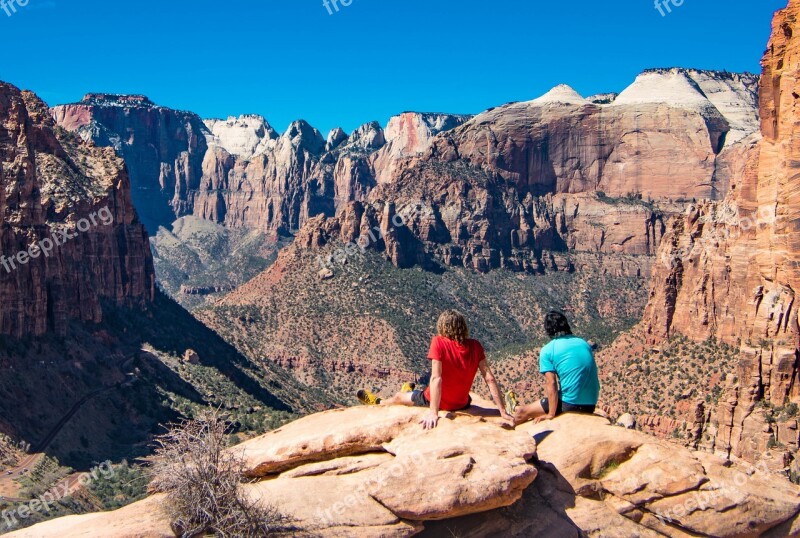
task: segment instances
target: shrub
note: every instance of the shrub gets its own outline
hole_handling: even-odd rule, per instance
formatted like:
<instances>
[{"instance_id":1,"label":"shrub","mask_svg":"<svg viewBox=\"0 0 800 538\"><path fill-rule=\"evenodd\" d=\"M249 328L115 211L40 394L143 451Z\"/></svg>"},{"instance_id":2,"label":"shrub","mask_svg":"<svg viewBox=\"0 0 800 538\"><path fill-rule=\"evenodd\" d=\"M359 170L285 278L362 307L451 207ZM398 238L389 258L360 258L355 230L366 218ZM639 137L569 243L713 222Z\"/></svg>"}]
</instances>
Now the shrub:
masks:
<instances>
[{"instance_id":1,"label":"shrub","mask_svg":"<svg viewBox=\"0 0 800 538\"><path fill-rule=\"evenodd\" d=\"M232 450L227 450L226 425L218 410L203 411L196 420L185 420L173 426L171 430L156 438L155 462L153 466L151 488L166 494L165 507L176 535L185 538L209 534L221 536L252 537L272 536L288 530L287 519L274 508L258 504L248 499L240 487L244 470L244 457Z\"/></svg>"}]
</instances>

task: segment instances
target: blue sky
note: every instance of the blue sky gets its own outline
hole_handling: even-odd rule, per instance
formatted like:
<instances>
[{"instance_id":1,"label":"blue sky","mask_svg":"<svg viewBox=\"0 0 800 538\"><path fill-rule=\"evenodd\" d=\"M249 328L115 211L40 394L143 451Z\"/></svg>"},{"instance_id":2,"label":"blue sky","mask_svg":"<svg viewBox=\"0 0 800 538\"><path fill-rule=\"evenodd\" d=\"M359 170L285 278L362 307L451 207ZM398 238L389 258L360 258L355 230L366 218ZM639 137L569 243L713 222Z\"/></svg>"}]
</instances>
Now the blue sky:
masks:
<instances>
[{"instance_id":1,"label":"blue sky","mask_svg":"<svg viewBox=\"0 0 800 538\"><path fill-rule=\"evenodd\" d=\"M759 72L759 62L769 37L772 12L786 5L786 0L686 0L663 17L650 0L356 0L331 15L319 0L168 0L161 2L134 2L126 0L31 0L10 17L0 10L0 35L5 46L0 61L0 79L36 92L51 105L79 100L85 92L143 93L161 105L194 111L207 118L248 113L262 114L281 132L293 119L304 118L324 132L337 125L349 131L370 119L384 123L392 115L405 110L475 113L506 102L533 99L558 83L568 83L583 95L624 89L643 68L675 66Z\"/></svg>"}]
</instances>

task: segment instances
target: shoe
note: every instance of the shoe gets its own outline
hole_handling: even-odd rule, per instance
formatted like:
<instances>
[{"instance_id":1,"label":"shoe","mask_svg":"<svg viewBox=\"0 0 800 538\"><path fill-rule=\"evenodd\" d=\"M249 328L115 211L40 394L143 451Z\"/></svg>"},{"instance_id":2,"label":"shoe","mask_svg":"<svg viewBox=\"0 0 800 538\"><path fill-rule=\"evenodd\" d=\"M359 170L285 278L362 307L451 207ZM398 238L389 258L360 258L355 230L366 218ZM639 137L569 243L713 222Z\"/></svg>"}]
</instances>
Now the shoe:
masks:
<instances>
[{"instance_id":1,"label":"shoe","mask_svg":"<svg viewBox=\"0 0 800 538\"><path fill-rule=\"evenodd\" d=\"M378 396L369 391L361 389L357 393L357 397L360 402L365 405L376 405L380 404L381 400Z\"/></svg>"},{"instance_id":2,"label":"shoe","mask_svg":"<svg viewBox=\"0 0 800 538\"><path fill-rule=\"evenodd\" d=\"M402 385L400 392L401 392L405 393L414 391L416 387L416 383L409 383L407 382Z\"/></svg>"},{"instance_id":3,"label":"shoe","mask_svg":"<svg viewBox=\"0 0 800 538\"><path fill-rule=\"evenodd\" d=\"M505 404L506 410L508 414L513 415L518 404L517 395L510 389L505 396Z\"/></svg>"}]
</instances>

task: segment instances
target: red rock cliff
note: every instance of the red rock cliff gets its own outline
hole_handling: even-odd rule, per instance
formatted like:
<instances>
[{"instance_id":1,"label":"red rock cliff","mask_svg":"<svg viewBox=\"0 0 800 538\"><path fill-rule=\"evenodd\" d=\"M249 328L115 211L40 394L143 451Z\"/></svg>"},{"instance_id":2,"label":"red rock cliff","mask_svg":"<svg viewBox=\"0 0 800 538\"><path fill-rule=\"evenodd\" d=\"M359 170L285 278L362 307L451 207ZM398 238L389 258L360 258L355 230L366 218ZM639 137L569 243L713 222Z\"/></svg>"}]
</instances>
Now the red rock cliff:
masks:
<instances>
[{"instance_id":1,"label":"red rock cliff","mask_svg":"<svg viewBox=\"0 0 800 538\"><path fill-rule=\"evenodd\" d=\"M131 201L129 179L122 160L112 150L92 147L56 126L46 105L30 92L23 92L10 84L0 83L0 159L2 163L2 188L0 192L0 244L3 256L0 268L0 334L16 336L39 335L51 330L63 334L70 320L99 322L102 317L101 300L106 299L123 306L141 307L153 300L155 280L148 240ZM31 244L49 245L43 240L55 238L61 243L45 255L43 250L30 249ZM67 239L55 230L62 230L74 237Z\"/></svg>"},{"instance_id":2,"label":"red rock cliff","mask_svg":"<svg viewBox=\"0 0 800 538\"><path fill-rule=\"evenodd\" d=\"M747 163L724 202L700 203L669 224L653 275L653 287L642 325L653 342L678 333L700 340L712 337L741 348L738 370L731 375L718 409L712 415L708 430L713 448L753 460L767 456L776 443L780 457L772 458L776 466L788 466L798 448L797 420L777 415L777 422L758 403L781 408L787 403L800 401L800 379L798 375L798 305L794 292L800 288L800 114L798 78L800 74L800 0L791 0L788 7L775 14L771 38L762 63L760 104L762 140L751 150Z\"/></svg>"},{"instance_id":3,"label":"red rock cliff","mask_svg":"<svg viewBox=\"0 0 800 538\"><path fill-rule=\"evenodd\" d=\"M647 256L624 272L650 272L650 262L664 230L662 216L683 208L686 199L722 199L739 168L748 135L756 131L755 76L669 69L648 71L617 97L601 104L585 99L564 85L531 102L507 104L473 117L439 114L405 113L391 120L385 131L375 122L365 124L349 135L334 129L327 141L305 121L295 122L280 136L261 117L247 116L203 124L197 116L158 107L140 97L90 95L81 103L56 107L52 111L59 124L103 145L112 145L129 161L138 204L151 233L177 216L190 214L234 227L252 228L279 234L292 234L316 216L335 217L351 202L360 203L369 219L358 226L370 228L388 205L403 213L422 205L427 216L409 226L410 234L388 241L388 257L402 266L436 260L483 271L498 267L538 271L548 268L573 269L568 251ZM660 207L646 203L651 197Z\"/></svg>"}]
</instances>

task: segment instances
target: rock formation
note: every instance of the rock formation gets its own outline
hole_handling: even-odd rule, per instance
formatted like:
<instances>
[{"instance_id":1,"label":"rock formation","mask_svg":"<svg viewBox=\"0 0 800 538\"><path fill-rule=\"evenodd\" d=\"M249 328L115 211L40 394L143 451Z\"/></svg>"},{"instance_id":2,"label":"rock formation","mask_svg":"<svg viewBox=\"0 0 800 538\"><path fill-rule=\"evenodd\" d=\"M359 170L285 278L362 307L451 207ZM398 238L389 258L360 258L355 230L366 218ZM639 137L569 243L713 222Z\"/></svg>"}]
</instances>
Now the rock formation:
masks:
<instances>
[{"instance_id":1,"label":"rock formation","mask_svg":"<svg viewBox=\"0 0 800 538\"><path fill-rule=\"evenodd\" d=\"M151 235L155 235L161 226L167 227L178 217L192 215L235 228L248 228L286 235L302 226L309 218L320 214L332 216L341 202L363 199L374 185L376 172L365 157L387 144L383 129L375 122L365 124L348 136L340 129L333 130L325 142L317 130L304 121L293 122L283 134L278 134L262 116L248 115L220 120L201 120L197 115L157 106L143 96L124 96L90 93L79 103L53 107L52 113L59 125L103 146L112 146L125 159L134 183L134 200ZM464 122L461 116L414 114L403 114L405 120L392 122L391 152L422 151L433 134Z\"/></svg>"},{"instance_id":2,"label":"rock formation","mask_svg":"<svg viewBox=\"0 0 800 538\"><path fill-rule=\"evenodd\" d=\"M255 501L271 504L293 520L297 536L334 537L342 536L389 537L458 535L467 537L594 536L800 536L800 489L759 469L728 465L712 455L690 451L637 432L616 427L601 417L569 415L538 425L526 424L514 430L505 429L490 404L477 398L470 411L447 414L433 431L424 431L418 422L426 410L403 408L347 408L311 415L232 449L245 455L248 483L242 487ZM7 535L11 537L63 538L100 534L109 538L171 536L170 527L159 507L162 497L158 494L115 512L61 518Z\"/></svg>"},{"instance_id":3,"label":"rock formation","mask_svg":"<svg viewBox=\"0 0 800 538\"><path fill-rule=\"evenodd\" d=\"M789 403L800 401L798 377L798 306L794 294L800 285L798 267L800 251L796 241L800 211L798 169L800 130L796 83L800 68L800 40L797 36L800 1L791 0L788 7L775 15L771 40L762 62L760 108L762 141L751 140L752 148L739 156L739 170L729 194L723 201L697 203L669 224L654 272L651 296L642 326L652 342L678 333L698 340L712 338L741 348L737 371L729 373L728 383L706 429L710 448L754 461L766 458L776 467L797 470L795 460L798 443L796 419L781 410Z\"/></svg>"},{"instance_id":4,"label":"rock formation","mask_svg":"<svg viewBox=\"0 0 800 538\"><path fill-rule=\"evenodd\" d=\"M203 171L203 160L208 150L210 134L200 118L191 113L172 110L157 106L144 96L125 96L101 94L87 94L80 103L54 107L51 112L57 123L69 131L77 132L85 141L92 140L98 145L113 147L124 160L132 181L132 197L137 210L149 233L156 234L159 225L166 225L175 220L175 215L186 212L189 193L199 186Z\"/></svg>"},{"instance_id":5,"label":"rock formation","mask_svg":"<svg viewBox=\"0 0 800 538\"><path fill-rule=\"evenodd\" d=\"M553 268L573 270L568 252L653 255L664 231L664 217L680 211L690 199L719 199L726 194L732 179L742 168L756 128L756 78L749 75L732 75L674 69L646 72L621 94L601 105L584 99L568 86L559 86L536 100L494 108L418 144L419 122L403 116L392 120L387 128L389 142L369 159L378 184L365 195L348 197L357 203L347 207L345 198L340 198L336 219L322 226L335 240L366 241L362 233L377 226L388 233L384 243L376 245L397 266L428 265L432 260L485 272L496 267L539 272ZM402 231L390 221L397 214L403 216L421 212ZM651 260L644 258L637 266L624 269L630 274L648 274ZM347 231L341 238L334 232L340 228ZM326 235L312 230L300 235Z\"/></svg>"},{"instance_id":6,"label":"rock formation","mask_svg":"<svg viewBox=\"0 0 800 538\"><path fill-rule=\"evenodd\" d=\"M209 119L204 122L215 138L215 142L222 147L232 155L247 160L259 153L263 153L269 149L272 142L280 136L261 115L244 115L239 117L230 117L226 120L216 119Z\"/></svg>"},{"instance_id":7,"label":"rock formation","mask_svg":"<svg viewBox=\"0 0 800 538\"><path fill-rule=\"evenodd\" d=\"M122 306L143 307L152 301L155 287L153 264L145 231L139 221L130 196L130 183L122 160L110 149L95 148L56 126L46 105L33 94L0 82L0 158L3 164L2 188L0 192L0 237L4 264L0 271L0 334L16 336L40 335L48 331L64 334L71 320L98 322L102 319L101 301L108 300ZM143 98L127 97L138 106L147 106Z\"/></svg>"},{"instance_id":8,"label":"rock formation","mask_svg":"<svg viewBox=\"0 0 800 538\"><path fill-rule=\"evenodd\" d=\"M137 190L141 179L143 209L151 235L180 215L193 215L232 227L253 229L289 236L317 216L351 218L341 213L354 210L387 229L386 218L423 205L428 216L385 244L388 258L402 266L439 262L484 271L498 267L535 271L574 268L567 251L653 255L664 229L663 216L682 210L687 199L722 199L743 159L742 140L756 131L756 77L677 69L646 72L619 96L601 96L588 101L563 84L534 101L500 106L475 117L407 112L391 119L385 129L372 121L348 135L337 128L326 138L304 121L295 122L279 135L258 115L201 122L196 116L157 107L145 99L91 94L81 103L53 108L54 117L68 130L78 130L102 145L113 145L128 161ZM649 261L642 261L631 273L650 271ZM641 201L621 211L616 205ZM177 124L177 136L165 136Z\"/></svg>"}]
</instances>

